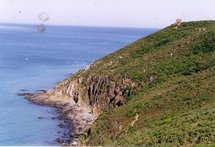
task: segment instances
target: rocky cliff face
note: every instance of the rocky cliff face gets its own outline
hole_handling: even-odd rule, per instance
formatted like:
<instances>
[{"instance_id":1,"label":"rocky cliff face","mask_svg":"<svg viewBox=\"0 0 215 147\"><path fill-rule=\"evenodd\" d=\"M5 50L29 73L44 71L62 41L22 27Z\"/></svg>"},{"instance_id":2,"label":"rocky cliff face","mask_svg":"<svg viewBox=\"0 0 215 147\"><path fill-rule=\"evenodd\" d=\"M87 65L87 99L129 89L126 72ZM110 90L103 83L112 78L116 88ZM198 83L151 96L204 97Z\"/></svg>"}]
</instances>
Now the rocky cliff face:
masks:
<instances>
[{"instance_id":1,"label":"rocky cliff face","mask_svg":"<svg viewBox=\"0 0 215 147\"><path fill-rule=\"evenodd\" d=\"M131 91L137 88L137 84L133 82L132 81L132 80L127 77L124 77L118 81L109 76L93 76L89 78L88 79L88 83L86 87L88 96L89 102L90 105L96 108L100 111L106 111L110 108L113 107L122 106L124 103L127 97L130 95Z\"/></svg>"},{"instance_id":2,"label":"rocky cliff face","mask_svg":"<svg viewBox=\"0 0 215 147\"><path fill-rule=\"evenodd\" d=\"M51 96L56 97L58 97L62 99L69 99L71 104L76 104L80 106L90 107L92 113L99 113L102 111L107 111L109 108L122 106L126 100L126 98L130 96L131 92L138 88L138 84L134 83L131 79L125 76L123 78L115 80L113 77L107 75L97 76L96 74L85 79L84 78L80 78L71 80L66 80L59 82L54 90L52 91Z\"/></svg>"}]
</instances>

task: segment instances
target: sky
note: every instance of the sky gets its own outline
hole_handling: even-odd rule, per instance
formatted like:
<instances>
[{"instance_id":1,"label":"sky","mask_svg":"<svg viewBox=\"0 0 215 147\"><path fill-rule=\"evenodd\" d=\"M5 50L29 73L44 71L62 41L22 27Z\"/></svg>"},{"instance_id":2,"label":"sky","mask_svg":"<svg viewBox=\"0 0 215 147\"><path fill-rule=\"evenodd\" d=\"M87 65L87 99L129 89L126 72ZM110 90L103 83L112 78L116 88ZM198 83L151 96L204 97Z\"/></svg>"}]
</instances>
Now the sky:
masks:
<instances>
[{"instance_id":1,"label":"sky","mask_svg":"<svg viewBox=\"0 0 215 147\"><path fill-rule=\"evenodd\" d=\"M70 25L93 26L127 27L147 28L145 27L157 28L164 27L174 23L177 18L180 18L184 21L207 20L215 20L215 0L0 0L0 23L15 23L34 24L38 24L42 23L52 25ZM37 16L42 13L46 13L45 17L49 17L49 20L42 22Z\"/></svg>"}]
</instances>

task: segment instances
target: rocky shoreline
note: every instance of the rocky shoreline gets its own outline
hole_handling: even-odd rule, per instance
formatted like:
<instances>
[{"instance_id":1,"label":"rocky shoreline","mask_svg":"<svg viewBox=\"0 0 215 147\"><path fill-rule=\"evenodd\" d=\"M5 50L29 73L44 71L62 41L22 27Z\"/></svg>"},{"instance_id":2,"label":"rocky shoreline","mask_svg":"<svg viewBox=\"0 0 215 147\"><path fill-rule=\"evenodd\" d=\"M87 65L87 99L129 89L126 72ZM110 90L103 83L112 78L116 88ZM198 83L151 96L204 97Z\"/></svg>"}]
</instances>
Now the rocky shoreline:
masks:
<instances>
[{"instance_id":1,"label":"rocky shoreline","mask_svg":"<svg viewBox=\"0 0 215 147\"><path fill-rule=\"evenodd\" d=\"M51 107L56 108L59 113L59 115L56 119L63 120L64 124L59 124L59 127L70 131L64 132L62 137L56 139L56 142L62 145L63 146L79 146L80 144L79 139L80 135L84 134L86 131L90 129L90 127L97 117L98 116L93 113L91 113L91 110L87 107L81 107L74 103L69 102L69 100L59 100L59 98L53 98L49 92L50 91L42 90L36 93L28 93L24 91L23 91L17 95L22 96L29 101L39 105L43 105Z\"/></svg>"}]
</instances>

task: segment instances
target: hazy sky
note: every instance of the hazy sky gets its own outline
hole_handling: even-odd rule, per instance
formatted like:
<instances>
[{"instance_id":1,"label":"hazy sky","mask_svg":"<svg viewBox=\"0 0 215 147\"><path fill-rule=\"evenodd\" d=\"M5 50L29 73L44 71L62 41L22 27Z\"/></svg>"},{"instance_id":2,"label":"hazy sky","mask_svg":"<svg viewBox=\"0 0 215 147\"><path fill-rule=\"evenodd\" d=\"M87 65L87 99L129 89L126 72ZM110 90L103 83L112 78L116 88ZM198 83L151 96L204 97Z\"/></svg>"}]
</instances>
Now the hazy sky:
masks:
<instances>
[{"instance_id":1,"label":"hazy sky","mask_svg":"<svg viewBox=\"0 0 215 147\"><path fill-rule=\"evenodd\" d=\"M45 12L49 15L50 19L47 24L74 25L97 26L139 27L163 27L175 22L176 18L181 18L186 21L191 20L206 20L211 19L215 20L215 0L0 0L0 22L27 23L41 23L37 17L39 13Z\"/></svg>"}]
</instances>

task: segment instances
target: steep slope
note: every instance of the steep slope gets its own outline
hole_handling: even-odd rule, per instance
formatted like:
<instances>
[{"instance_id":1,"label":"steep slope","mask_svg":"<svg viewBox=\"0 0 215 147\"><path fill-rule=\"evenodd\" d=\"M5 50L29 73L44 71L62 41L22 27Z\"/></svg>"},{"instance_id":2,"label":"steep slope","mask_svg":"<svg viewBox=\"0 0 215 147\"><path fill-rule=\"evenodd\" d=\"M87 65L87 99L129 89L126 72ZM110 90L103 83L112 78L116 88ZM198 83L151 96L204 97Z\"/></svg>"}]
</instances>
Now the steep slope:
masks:
<instances>
[{"instance_id":1,"label":"steep slope","mask_svg":"<svg viewBox=\"0 0 215 147\"><path fill-rule=\"evenodd\" d=\"M183 145L206 144L211 144L215 143L215 21L184 22L178 27L172 25L160 31L139 40L118 51L98 60L69 78L60 82L53 91L45 92L56 101L68 100L68 103L77 104L79 108L87 108L94 117L93 121L98 117L94 124L90 123L86 126L81 128L82 132L87 131L87 133L83 134L80 139L83 144L94 145L152 145L156 144L163 145Z\"/></svg>"},{"instance_id":2,"label":"steep slope","mask_svg":"<svg viewBox=\"0 0 215 147\"><path fill-rule=\"evenodd\" d=\"M123 94L124 105L120 107L112 109L106 112L102 113L96 121L89 136L83 136L83 140L86 144L95 145L148 145L152 144L169 145L181 145L210 144L215 143L215 21L204 21L200 22L193 22L183 23L176 29L174 25L160 31L145 38L141 39L125 48L98 61L96 65L91 68L86 75L92 74L99 75L108 75L115 78L119 83L123 76L129 77L129 81L133 81L137 86L134 90L130 89Z\"/></svg>"},{"instance_id":3,"label":"steep slope","mask_svg":"<svg viewBox=\"0 0 215 147\"><path fill-rule=\"evenodd\" d=\"M90 74L103 75L108 75L114 77L116 81L121 80L124 75L139 85L136 91L132 92L132 90L123 95L125 98L125 104L121 107L109 110L108 112L102 113L94 125L90 136L85 140L87 144L96 145L102 144L111 145L122 145L161 144L165 145L170 144L178 145L215 143L215 102L215 51L215 21L209 21L207 22L194 22L184 23L176 30L174 25L167 28L140 40L117 52L106 57L98 62L97 66L93 66L86 75Z\"/></svg>"}]
</instances>

